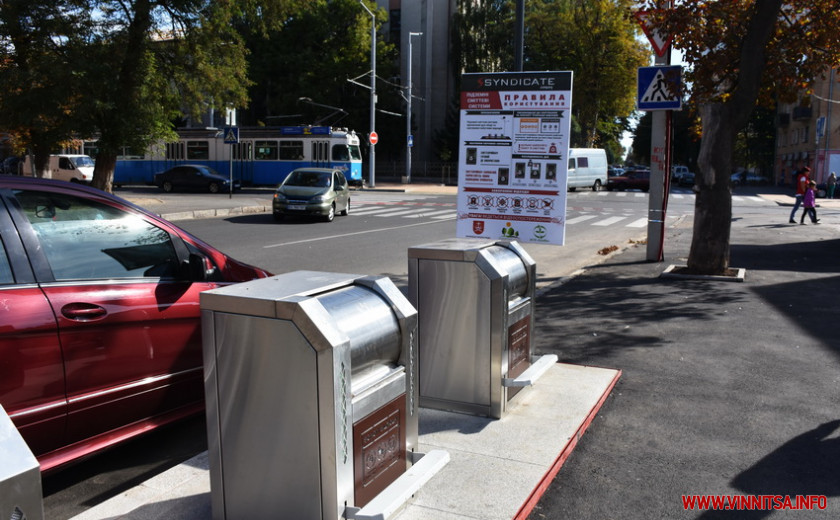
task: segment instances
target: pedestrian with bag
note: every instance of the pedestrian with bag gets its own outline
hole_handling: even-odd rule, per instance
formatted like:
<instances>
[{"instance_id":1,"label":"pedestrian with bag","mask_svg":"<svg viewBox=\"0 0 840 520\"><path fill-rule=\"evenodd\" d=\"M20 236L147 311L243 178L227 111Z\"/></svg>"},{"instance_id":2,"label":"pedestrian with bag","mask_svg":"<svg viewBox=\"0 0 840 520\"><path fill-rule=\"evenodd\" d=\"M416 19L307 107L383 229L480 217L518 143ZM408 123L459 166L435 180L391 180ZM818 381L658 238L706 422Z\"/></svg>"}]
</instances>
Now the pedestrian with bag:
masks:
<instances>
[{"instance_id":1,"label":"pedestrian with bag","mask_svg":"<svg viewBox=\"0 0 840 520\"><path fill-rule=\"evenodd\" d=\"M789 223L795 224L796 213L801 205L810 179L810 168L806 166L796 173L795 180L796 191L794 207L790 214Z\"/></svg>"}]
</instances>

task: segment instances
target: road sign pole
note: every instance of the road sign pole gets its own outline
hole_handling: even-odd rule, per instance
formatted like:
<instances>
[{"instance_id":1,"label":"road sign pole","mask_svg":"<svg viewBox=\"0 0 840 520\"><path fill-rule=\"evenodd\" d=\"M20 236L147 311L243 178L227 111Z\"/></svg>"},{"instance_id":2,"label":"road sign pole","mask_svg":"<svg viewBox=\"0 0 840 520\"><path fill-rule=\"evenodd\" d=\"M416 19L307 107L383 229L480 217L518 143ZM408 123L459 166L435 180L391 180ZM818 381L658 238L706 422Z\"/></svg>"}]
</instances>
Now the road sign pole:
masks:
<instances>
[{"instance_id":1,"label":"road sign pole","mask_svg":"<svg viewBox=\"0 0 840 520\"><path fill-rule=\"evenodd\" d=\"M234 151L233 147L239 142L239 134L238 127L234 126L228 126L223 129L223 140L225 144L231 145L229 151L229 198L232 198L233 190L233 157Z\"/></svg>"},{"instance_id":2,"label":"road sign pole","mask_svg":"<svg viewBox=\"0 0 840 520\"><path fill-rule=\"evenodd\" d=\"M650 190L648 214L648 234L646 254L646 260L653 262L660 262L664 260L664 239L668 193L670 185L670 170L671 156L668 122L671 110L657 110L652 113L650 181ZM670 65L671 54L670 45L662 56L657 55L655 59L655 65Z\"/></svg>"}]
</instances>

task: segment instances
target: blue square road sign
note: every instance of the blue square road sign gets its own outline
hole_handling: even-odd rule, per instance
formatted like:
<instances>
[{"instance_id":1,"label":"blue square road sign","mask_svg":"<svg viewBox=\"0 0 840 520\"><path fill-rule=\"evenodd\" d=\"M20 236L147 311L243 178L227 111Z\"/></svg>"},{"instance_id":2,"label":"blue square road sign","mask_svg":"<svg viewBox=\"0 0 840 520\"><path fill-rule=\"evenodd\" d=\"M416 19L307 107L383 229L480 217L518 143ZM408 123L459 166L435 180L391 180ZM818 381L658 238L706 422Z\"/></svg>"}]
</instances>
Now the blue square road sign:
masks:
<instances>
[{"instance_id":1,"label":"blue square road sign","mask_svg":"<svg viewBox=\"0 0 840 520\"><path fill-rule=\"evenodd\" d=\"M637 109L646 111L655 110L680 110L682 99L682 66L668 66L641 67L638 69L637 94Z\"/></svg>"}]
</instances>

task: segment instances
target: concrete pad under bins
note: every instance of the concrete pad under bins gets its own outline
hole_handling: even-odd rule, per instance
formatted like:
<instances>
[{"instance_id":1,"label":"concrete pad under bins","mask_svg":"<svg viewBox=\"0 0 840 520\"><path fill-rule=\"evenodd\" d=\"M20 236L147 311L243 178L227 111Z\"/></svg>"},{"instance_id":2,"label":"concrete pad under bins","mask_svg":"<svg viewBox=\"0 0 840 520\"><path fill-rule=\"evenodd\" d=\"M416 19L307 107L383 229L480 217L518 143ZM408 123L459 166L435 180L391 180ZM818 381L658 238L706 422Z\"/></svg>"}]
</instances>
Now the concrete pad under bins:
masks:
<instances>
[{"instance_id":1,"label":"concrete pad under bins","mask_svg":"<svg viewBox=\"0 0 840 520\"><path fill-rule=\"evenodd\" d=\"M402 520L418 520L431 518L504 520L527 517L609 394L620 376L619 370L563 364L556 364L524 395L518 396L514 407L500 420L421 408L420 425L420 451L443 449L450 453L450 463L427 484L398 518Z\"/></svg>"},{"instance_id":2,"label":"concrete pad under bins","mask_svg":"<svg viewBox=\"0 0 840 520\"><path fill-rule=\"evenodd\" d=\"M618 370L558 363L548 370L533 387L517 397L511 410L500 420L421 408L419 446L421 453L441 448L450 454L450 462L424 486L395 518L399 520L468 520L479 518L490 520L525 519L532 510L608 396L622 373ZM139 486L92 508L73 520L90 520L108 518L139 520L174 518L205 520L210 512L210 485L206 457L203 453Z\"/></svg>"}]
</instances>

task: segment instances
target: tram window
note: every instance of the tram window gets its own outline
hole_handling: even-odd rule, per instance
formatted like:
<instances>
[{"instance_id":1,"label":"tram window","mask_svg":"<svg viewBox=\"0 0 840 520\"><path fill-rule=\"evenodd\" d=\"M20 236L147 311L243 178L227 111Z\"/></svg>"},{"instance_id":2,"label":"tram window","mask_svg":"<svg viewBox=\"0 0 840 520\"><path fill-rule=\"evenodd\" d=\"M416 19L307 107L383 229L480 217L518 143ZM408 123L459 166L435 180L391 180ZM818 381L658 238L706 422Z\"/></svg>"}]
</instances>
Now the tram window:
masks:
<instances>
[{"instance_id":1,"label":"tram window","mask_svg":"<svg viewBox=\"0 0 840 520\"><path fill-rule=\"evenodd\" d=\"M351 160L357 160L361 161L362 159L360 148L358 145L351 145L349 146L348 147L350 152Z\"/></svg>"},{"instance_id":2,"label":"tram window","mask_svg":"<svg viewBox=\"0 0 840 520\"><path fill-rule=\"evenodd\" d=\"M278 156L278 152L277 141L256 141L255 144L254 158L257 160L277 160Z\"/></svg>"},{"instance_id":3,"label":"tram window","mask_svg":"<svg viewBox=\"0 0 840 520\"><path fill-rule=\"evenodd\" d=\"M187 141L187 160L209 160L209 143L206 141Z\"/></svg>"},{"instance_id":4,"label":"tram window","mask_svg":"<svg viewBox=\"0 0 840 520\"><path fill-rule=\"evenodd\" d=\"M134 149L130 147L123 147L120 149L120 153L117 158L119 160L140 160L145 158L144 150L140 149Z\"/></svg>"},{"instance_id":5,"label":"tram window","mask_svg":"<svg viewBox=\"0 0 840 520\"><path fill-rule=\"evenodd\" d=\"M333 145L332 150L332 161L350 161L350 154L347 146L342 144L343 145Z\"/></svg>"},{"instance_id":6,"label":"tram window","mask_svg":"<svg viewBox=\"0 0 840 520\"><path fill-rule=\"evenodd\" d=\"M303 141L281 141L279 144L279 160L303 160L304 152L304 148Z\"/></svg>"},{"instance_id":7,"label":"tram window","mask_svg":"<svg viewBox=\"0 0 840 520\"><path fill-rule=\"evenodd\" d=\"M184 153L183 149L184 143L180 142L173 143L166 143L166 159L173 160L179 160L184 158Z\"/></svg>"}]
</instances>

